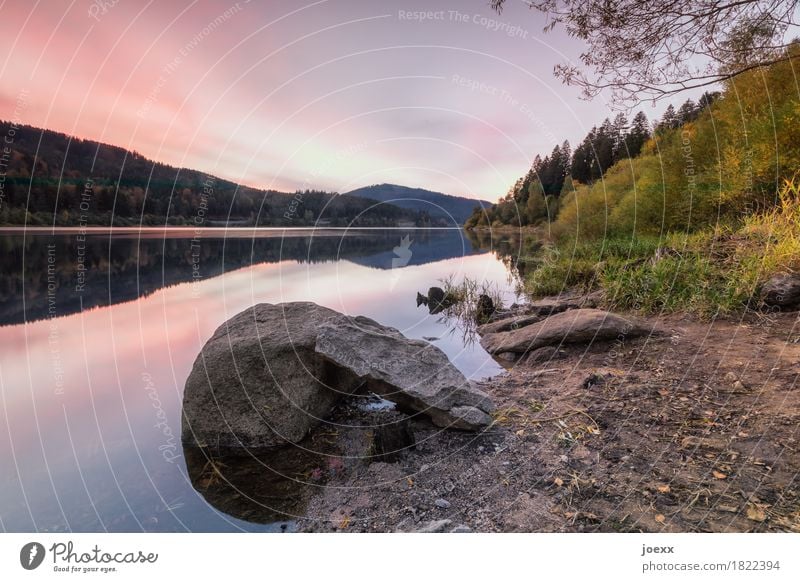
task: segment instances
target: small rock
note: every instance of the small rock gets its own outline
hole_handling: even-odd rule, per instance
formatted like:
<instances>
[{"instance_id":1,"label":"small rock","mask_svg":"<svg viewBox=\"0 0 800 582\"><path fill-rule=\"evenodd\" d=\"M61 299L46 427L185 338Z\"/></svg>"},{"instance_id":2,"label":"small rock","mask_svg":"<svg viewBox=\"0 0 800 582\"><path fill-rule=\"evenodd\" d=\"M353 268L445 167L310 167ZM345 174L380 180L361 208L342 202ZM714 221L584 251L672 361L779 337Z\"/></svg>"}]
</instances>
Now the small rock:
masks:
<instances>
[{"instance_id":1,"label":"small rock","mask_svg":"<svg viewBox=\"0 0 800 582\"><path fill-rule=\"evenodd\" d=\"M450 533L470 533L473 531L467 526L462 524L457 526L450 531Z\"/></svg>"},{"instance_id":2,"label":"small rock","mask_svg":"<svg viewBox=\"0 0 800 582\"><path fill-rule=\"evenodd\" d=\"M593 388L591 387L602 385L606 383L606 377L601 374L593 373L584 380L582 384L583 388L588 389Z\"/></svg>"},{"instance_id":3,"label":"small rock","mask_svg":"<svg viewBox=\"0 0 800 582\"><path fill-rule=\"evenodd\" d=\"M428 289L427 304L430 314L437 314L452 306L455 302L453 297L449 295L440 287L432 287ZM419 296L417 300L419 303Z\"/></svg>"},{"instance_id":4,"label":"small rock","mask_svg":"<svg viewBox=\"0 0 800 582\"><path fill-rule=\"evenodd\" d=\"M481 294L478 298L476 309L476 315L477 321L482 323L488 321L495 311L495 306L493 300L487 295Z\"/></svg>"},{"instance_id":5,"label":"small rock","mask_svg":"<svg viewBox=\"0 0 800 582\"><path fill-rule=\"evenodd\" d=\"M437 520L425 523L421 527L417 529L414 533L442 533L452 522L448 519L444 519L442 520Z\"/></svg>"},{"instance_id":6,"label":"small rock","mask_svg":"<svg viewBox=\"0 0 800 582\"><path fill-rule=\"evenodd\" d=\"M434 503L436 506L442 509L447 509L451 507L451 503L448 501L444 499L436 499Z\"/></svg>"},{"instance_id":7,"label":"small rock","mask_svg":"<svg viewBox=\"0 0 800 582\"><path fill-rule=\"evenodd\" d=\"M770 279L762 286L761 295L761 300L765 305L782 309L787 309L796 307L800 307L800 274L794 273L792 274L783 274L774 276Z\"/></svg>"}]
</instances>

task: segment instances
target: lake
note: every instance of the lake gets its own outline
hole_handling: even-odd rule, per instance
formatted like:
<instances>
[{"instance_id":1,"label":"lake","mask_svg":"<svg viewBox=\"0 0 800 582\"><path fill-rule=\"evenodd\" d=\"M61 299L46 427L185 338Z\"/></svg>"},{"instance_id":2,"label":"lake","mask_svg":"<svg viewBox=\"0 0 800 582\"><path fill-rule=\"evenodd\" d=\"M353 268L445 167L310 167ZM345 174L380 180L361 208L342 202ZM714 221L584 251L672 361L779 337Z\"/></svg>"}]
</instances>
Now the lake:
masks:
<instances>
[{"instance_id":1,"label":"lake","mask_svg":"<svg viewBox=\"0 0 800 582\"><path fill-rule=\"evenodd\" d=\"M115 229L113 236L102 230L52 232L48 230L0 232L2 272L0 287L0 391L3 413L0 418L0 462L4 468L0 485L0 529L13 532L118 531L268 531L288 527L279 523L258 524L232 517L208 504L192 485L180 443L182 389L192 365L203 345L221 323L248 307L261 302L312 301L351 315L365 315L415 338L427 338L441 348L467 377L475 379L500 373L501 369L477 344L465 340L457 323L416 305L416 295L448 276L475 278L495 283L509 303L515 300L515 282L508 258L508 241L481 241L458 230L361 230L265 229L251 230Z\"/></svg>"}]
</instances>

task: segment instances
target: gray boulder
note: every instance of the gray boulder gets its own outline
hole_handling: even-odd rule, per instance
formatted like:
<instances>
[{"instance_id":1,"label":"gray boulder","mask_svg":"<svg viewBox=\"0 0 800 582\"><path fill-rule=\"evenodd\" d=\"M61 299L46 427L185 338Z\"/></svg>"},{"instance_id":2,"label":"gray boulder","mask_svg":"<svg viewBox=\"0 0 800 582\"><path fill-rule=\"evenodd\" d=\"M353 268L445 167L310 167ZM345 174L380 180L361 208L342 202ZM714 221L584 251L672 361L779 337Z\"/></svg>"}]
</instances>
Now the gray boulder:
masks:
<instances>
[{"instance_id":1,"label":"gray boulder","mask_svg":"<svg viewBox=\"0 0 800 582\"><path fill-rule=\"evenodd\" d=\"M340 397L367 390L383 395L406 409L428 415L436 425L462 429L475 429L490 425L492 404L487 394L475 389L439 349L426 342L407 339L395 329L383 326L365 317L352 318L312 303L299 302L273 305L259 304L237 315L219 327L198 356L186 383L183 401L182 438L186 445L227 449L250 448L270 449L301 441L313 427L324 421Z\"/></svg>"},{"instance_id":2,"label":"gray boulder","mask_svg":"<svg viewBox=\"0 0 800 582\"><path fill-rule=\"evenodd\" d=\"M327 415L340 395L353 393L361 385L354 376L332 366L315 352L318 329L323 323L347 321L346 317L332 310L310 303L287 303L277 305L259 304L242 312L220 326L202 349L186 382L183 401L182 438L186 444L219 448L272 448L298 442Z\"/></svg>"},{"instance_id":3,"label":"gray boulder","mask_svg":"<svg viewBox=\"0 0 800 582\"><path fill-rule=\"evenodd\" d=\"M795 307L800 307L800 274L783 274L774 276L763 285L761 292L761 297L764 304L771 307L775 307L783 309L789 309Z\"/></svg>"},{"instance_id":4,"label":"gray boulder","mask_svg":"<svg viewBox=\"0 0 800 582\"><path fill-rule=\"evenodd\" d=\"M397 330L380 325L366 317L357 317L347 322L328 322L320 326L315 351L334 365L345 369L365 383L365 389L380 395L406 410L426 414L438 426L458 429L473 430L488 426L493 421L489 415L494 409L491 399L468 381L439 348L424 341L407 339Z\"/></svg>"},{"instance_id":5,"label":"gray boulder","mask_svg":"<svg viewBox=\"0 0 800 582\"><path fill-rule=\"evenodd\" d=\"M542 321L511 331L485 334L481 339L481 344L490 354L513 353L526 353L548 345L587 343L634 337L650 334L658 331L651 325L632 317L625 317L597 309L573 309L550 316Z\"/></svg>"}]
</instances>

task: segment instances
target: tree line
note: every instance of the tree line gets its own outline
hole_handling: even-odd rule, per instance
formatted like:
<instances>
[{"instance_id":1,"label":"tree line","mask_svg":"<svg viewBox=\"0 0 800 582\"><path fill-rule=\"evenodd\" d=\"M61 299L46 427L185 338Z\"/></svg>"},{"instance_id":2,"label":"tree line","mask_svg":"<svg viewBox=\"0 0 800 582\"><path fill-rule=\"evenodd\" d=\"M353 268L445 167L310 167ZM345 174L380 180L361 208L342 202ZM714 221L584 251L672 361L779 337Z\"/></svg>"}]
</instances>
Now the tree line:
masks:
<instances>
[{"instance_id":1,"label":"tree line","mask_svg":"<svg viewBox=\"0 0 800 582\"><path fill-rule=\"evenodd\" d=\"M618 113L613 119L607 118L600 124L592 128L573 152L567 140L543 158L536 154L530 169L524 176L520 177L499 202L488 209L476 208L466 223L467 228L508 225L517 226L534 225L544 221L553 221L565 197L579 186L593 183L603 177L610 168L624 160L638 157L646 143L655 135L661 135L666 131L676 129L696 120L704 109L710 107L720 92L706 92L697 103L688 98L679 108L669 105L661 118L651 125L646 115L640 111L629 121L625 113Z\"/></svg>"},{"instance_id":2,"label":"tree line","mask_svg":"<svg viewBox=\"0 0 800 582\"><path fill-rule=\"evenodd\" d=\"M298 191L293 194L247 187L197 171L154 162L137 153L120 147L72 137L57 132L0 121L0 134L13 136L0 169L2 192L0 199L0 225L112 226L145 225L187 225L210 226L229 224L255 226L302 226L325 225L393 226L399 223L425 226L438 224L426 212L406 209L357 197L315 190Z\"/></svg>"}]
</instances>

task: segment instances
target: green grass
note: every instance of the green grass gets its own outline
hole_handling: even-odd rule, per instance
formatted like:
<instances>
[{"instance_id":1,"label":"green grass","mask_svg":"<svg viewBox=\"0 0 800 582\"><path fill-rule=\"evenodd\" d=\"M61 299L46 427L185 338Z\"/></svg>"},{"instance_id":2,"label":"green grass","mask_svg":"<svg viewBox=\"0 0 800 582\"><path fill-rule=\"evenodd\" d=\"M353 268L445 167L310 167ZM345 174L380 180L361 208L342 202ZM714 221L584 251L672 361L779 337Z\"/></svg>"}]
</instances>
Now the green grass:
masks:
<instances>
[{"instance_id":1,"label":"green grass","mask_svg":"<svg viewBox=\"0 0 800 582\"><path fill-rule=\"evenodd\" d=\"M747 216L742 223L733 227L721 227L691 234L674 233L661 237L646 237L581 241L563 240L542 250L531 262L536 266L526 279L526 290L533 296L553 295L568 289L587 291L603 289L608 308L646 313L671 312L688 312L703 316L735 313L755 304L761 284L773 274L800 270L800 182L789 179L781 190L779 205L767 213Z\"/></svg>"}]
</instances>

